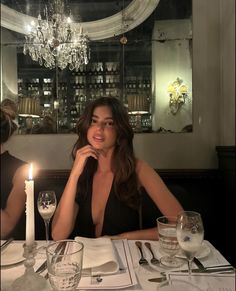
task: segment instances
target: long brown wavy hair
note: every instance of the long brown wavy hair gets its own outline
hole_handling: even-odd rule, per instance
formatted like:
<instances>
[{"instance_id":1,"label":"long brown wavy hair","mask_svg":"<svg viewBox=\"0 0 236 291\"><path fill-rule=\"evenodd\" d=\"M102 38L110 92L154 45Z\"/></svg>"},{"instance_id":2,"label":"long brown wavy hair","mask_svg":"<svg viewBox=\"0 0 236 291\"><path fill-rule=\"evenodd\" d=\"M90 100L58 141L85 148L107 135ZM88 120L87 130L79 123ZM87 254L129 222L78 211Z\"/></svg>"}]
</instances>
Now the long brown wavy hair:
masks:
<instances>
[{"instance_id":1,"label":"long brown wavy hair","mask_svg":"<svg viewBox=\"0 0 236 291\"><path fill-rule=\"evenodd\" d=\"M89 143L87 139L87 132L90 126L93 114L96 107L105 106L109 107L111 110L115 129L117 133L117 139L112 159L112 168L114 175L113 185L115 193L119 200L123 202L131 208L138 209L139 203L138 185L136 171L136 160L133 147L133 138L134 134L129 122L128 114L127 110L121 102L117 98L111 97L102 97L89 103L77 123L77 130L78 138L72 150L72 156L75 160L76 151ZM78 193L87 193L89 185L89 181L94 174L97 168L97 161L93 158L90 157L87 161L86 165L78 183Z\"/></svg>"},{"instance_id":2,"label":"long brown wavy hair","mask_svg":"<svg viewBox=\"0 0 236 291\"><path fill-rule=\"evenodd\" d=\"M13 120L15 119L16 115L17 107L13 100L8 99L4 99L1 103L0 107L1 123L1 142L2 144L8 141L8 140L13 134L16 130L17 129L17 125Z\"/></svg>"}]
</instances>

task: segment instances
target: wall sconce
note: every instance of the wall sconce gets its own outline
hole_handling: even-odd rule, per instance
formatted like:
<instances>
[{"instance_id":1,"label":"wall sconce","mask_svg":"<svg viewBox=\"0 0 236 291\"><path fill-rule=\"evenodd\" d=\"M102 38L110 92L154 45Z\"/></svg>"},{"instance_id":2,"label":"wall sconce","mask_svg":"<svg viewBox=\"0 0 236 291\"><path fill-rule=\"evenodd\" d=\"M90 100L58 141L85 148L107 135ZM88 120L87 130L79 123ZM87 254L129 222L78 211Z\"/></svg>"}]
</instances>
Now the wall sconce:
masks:
<instances>
[{"instance_id":1,"label":"wall sconce","mask_svg":"<svg viewBox=\"0 0 236 291\"><path fill-rule=\"evenodd\" d=\"M128 95L128 108L129 114L134 115L135 119L134 125L133 128L134 132L142 132L142 115L145 114L149 113L149 103L146 96L140 95Z\"/></svg>"},{"instance_id":2,"label":"wall sconce","mask_svg":"<svg viewBox=\"0 0 236 291\"><path fill-rule=\"evenodd\" d=\"M183 85L183 80L178 77L177 78L177 79L169 85L167 90L169 94L169 99L170 97L169 104L170 110L173 115L176 115L179 110L184 103L185 105L185 99L187 98L188 94L188 89L186 85L184 83Z\"/></svg>"}]
</instances>

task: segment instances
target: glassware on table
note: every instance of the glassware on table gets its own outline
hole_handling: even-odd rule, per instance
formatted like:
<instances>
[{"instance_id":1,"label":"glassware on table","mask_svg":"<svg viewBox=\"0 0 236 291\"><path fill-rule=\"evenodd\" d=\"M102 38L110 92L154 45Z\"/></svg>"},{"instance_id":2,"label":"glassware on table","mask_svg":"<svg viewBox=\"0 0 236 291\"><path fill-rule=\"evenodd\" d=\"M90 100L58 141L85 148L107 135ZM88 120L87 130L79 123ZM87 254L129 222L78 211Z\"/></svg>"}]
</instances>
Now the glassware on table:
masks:
<instances>
[{"instance_id":1,"label":"glassware on table","mask_svg":"<svg viewBox=\"0 0 236 291\"><path fill-rule=\"evenodd\" d=\"M159 236L160 250L167 254L167 255L162 256L160 260L161 264L167 267L173 268L180 267L185 262L181 259L176 257L175 255L177 254L180 249L176 234L176 225L177 217L175 216L164 216L157 218L157 224L158 232Z\"/></svg>"},{"instance_id":2,"label":"glassware on table","mask_svg":"<svg viewBox=\"0 0 236 291\"><path fill-rule=\"evenodd\" d=\"M177 234L177 239L182 250L188 261L188 265L189 275L191 275L191 268L193 259L196 254L199 250L202 244L204 237L204 228L202 220L200 213L199 213L192 211L183 211L178 215L177 220L176 230Z\"/></svg>"},{"instance_id":3,"label":"glassware on table","mask_svg":"<svg viewBox=\"0 0 236 291\"><path fill-rule=\"evenodd\" d=\"M48 191L41 191L38 196L37 203L38 210L40 214L43 219L45 224L46 240L46 245L48 245L49 239L49 227L50 221L55 211L57 204L57 200L55 192L50 190L46 190Z\"/></svg>"},{"instance_id":4,"label":"glassware on table","mask_svg":"<svg viewBox=\"0 0 236 291\"><path fill-rule=\"evenodd\" d=\"M54 291L55 290L71 290L69 291L76 290L78 285L81 278L83 258L83 251L84 247L82 242L80 242L73 240L63 240L50 243L46 249L47 259L47 263L49 278L50 283ZM64 244L64 247L60 247Z\"/></svg>"}]
</instances>

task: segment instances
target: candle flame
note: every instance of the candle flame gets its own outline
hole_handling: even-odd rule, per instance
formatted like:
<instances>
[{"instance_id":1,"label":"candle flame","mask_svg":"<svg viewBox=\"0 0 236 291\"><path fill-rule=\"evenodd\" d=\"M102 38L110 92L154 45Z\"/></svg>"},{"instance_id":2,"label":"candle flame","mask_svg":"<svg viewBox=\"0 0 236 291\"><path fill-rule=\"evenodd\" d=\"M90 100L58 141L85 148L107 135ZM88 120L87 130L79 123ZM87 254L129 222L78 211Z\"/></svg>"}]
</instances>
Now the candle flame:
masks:
<instances>
[{"instance_id":1,"label":"candle flame","mask_svg":"<svg viewBox=\"0 0 236 291\"><path fill-rule=\"evenodd\" d=\"M33 165L34 164L30 163L29 172L29 180L33 180Z\"/></svg>"}]
</instances>

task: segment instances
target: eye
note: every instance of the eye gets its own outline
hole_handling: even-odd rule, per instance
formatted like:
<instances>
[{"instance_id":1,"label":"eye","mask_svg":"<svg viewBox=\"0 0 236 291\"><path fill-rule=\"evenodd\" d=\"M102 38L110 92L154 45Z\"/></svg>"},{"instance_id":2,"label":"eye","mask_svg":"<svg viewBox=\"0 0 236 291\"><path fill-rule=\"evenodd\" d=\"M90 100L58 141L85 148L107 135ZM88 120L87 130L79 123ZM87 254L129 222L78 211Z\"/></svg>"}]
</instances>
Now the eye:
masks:
<instances>
[{"instance_id":1,"label":"eye","mask_svg":"<svg viewBox=\"0 0 236 291\"><path fill-rule=\"evenodd\" d=\"M89 124L93 125L97 123L97 120L93 118L91 119L91 123Z\"/></svg>"},{"instance_id":2,"label":"eye","mask_svg":"<svg viewBox=\"0 0 236 291\"><path fill-rule=\"evenodd\" d=\"M109 128L113 128L114 126L114 122L112 121L107 121L106 123L105 121L105 125L104 123L105 127Z\"/></svg>"}]
</instances>

